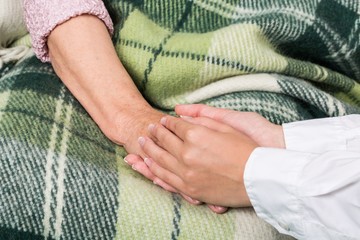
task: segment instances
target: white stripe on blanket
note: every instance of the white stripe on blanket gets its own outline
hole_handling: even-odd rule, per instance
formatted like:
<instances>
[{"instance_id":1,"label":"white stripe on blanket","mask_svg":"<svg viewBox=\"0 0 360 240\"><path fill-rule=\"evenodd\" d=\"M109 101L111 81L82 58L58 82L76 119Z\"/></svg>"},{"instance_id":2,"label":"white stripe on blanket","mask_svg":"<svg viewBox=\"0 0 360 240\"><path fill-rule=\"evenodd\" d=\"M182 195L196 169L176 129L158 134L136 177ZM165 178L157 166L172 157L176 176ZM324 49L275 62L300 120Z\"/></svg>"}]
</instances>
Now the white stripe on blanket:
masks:
<instances>
[{"instance_id":1,"label":"white stripe on blanket","mask_svg":"<svg viewBox=\"0 0 360 240\"><path fill-rule=\"evenodd\" d=\"M210 84L204 87L192 92L186 96L186 101L189 103L194 103L211 98L217 96L230 93L244 91L262 91L281 92L280 86L277 83L277 79L273 76L269 74L252 74L250 75L242 75L229 78Z\"/></svg>"}]
</instances>

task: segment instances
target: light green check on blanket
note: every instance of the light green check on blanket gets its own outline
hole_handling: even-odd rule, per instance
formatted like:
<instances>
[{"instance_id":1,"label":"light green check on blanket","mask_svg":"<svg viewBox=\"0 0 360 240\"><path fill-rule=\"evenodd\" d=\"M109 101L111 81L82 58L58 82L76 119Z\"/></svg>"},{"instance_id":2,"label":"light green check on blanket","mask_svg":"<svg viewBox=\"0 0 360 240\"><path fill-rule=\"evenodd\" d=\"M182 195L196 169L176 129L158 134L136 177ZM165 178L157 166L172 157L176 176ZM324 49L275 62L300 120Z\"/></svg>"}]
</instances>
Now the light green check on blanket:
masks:
<instances>
[{"instance_id":1,"label":"light green check on blanket","mask_svg":"<svg viewBox=\"0 0 360 240\"><path fill-rule=\"evenodd\" d=\"M201 103L242 111L256 111L277 124L313 118L360 113L360 4L358 0L245 0L241 1L221 0L166 0L131 1L109 0L105 2L112 11L116 24L114 40L119 56L144 96L156 107L170 113L176 103ZM6 65L0 71L0 240L10 236L21 239L80 239L281 239L286 238L256 216L252 209L236 209L222 215L213 214L205 206L195 207L188 204L176 195L165 192L146 180L123 163L124 150L106 139L85 111L64 86L54 73L50 65L41 63L33 57L15 66Z\"/></svg>"}]
</instances>

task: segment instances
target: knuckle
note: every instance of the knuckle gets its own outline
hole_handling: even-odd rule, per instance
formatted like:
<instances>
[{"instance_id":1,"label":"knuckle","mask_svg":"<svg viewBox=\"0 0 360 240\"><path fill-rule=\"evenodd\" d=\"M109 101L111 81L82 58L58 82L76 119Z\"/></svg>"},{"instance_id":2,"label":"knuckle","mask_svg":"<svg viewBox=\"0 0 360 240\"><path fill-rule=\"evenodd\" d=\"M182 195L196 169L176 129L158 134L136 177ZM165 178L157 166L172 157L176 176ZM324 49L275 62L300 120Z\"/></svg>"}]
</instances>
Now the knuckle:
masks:
<instances>
[{"instance_id":1,"label":"knuckle","mask_svg":"<svg viewBox=\"0 0 360 240\"><path fill-rule=\"evenodd\" d=\"M148 131L149 129L151 133L152 131L152 134L156 135L155 136L159 134L158 131L158 127L159 129L158 124L150 124L148 128Z\"/></svg>"},{"instance_id":2,"label":"knuckle","mask_svg":"<svg viewBox=\"0 0 360 240\"><path fill-rule=\"evenodd\" d=\"M186 171L185 170L184 177L184 182L189 184L190 186L192 182L193 182L196 175L194 171L191 169Z\"/></svg>"},{"instance_id":3,"label":"knuckle","mask_svg":"<svg viewBox=\"0 0 360 240\"><path fill-rule=\"evenodd\" d=\"M149 141L144 140L143 147L144 152L149 153L150 153L152 149L150 145Z\"/></svg>"},{"instance_id":4,"label":"knuckle","mask_svg":"<svg viewBox=\"0 0 360 240\"><path fill-rule=\"evenodd\" d=\"M189 143L192 144L197 144L202 141L204 133L202 127L198 126L195 128L191 128L189 129L185 132L184 141Z\"/></svg>"},{"instance_id":5,"label":"knuckle","mask_svg":"<svg viewBox=\"0 0 360 240\"><path fill-rule=\"evenodd\" d=\"M193 156L192 151L191 151L187 149L183 151L182 156L183 163L187 166L191 165L193 161Z\"/></svg>"},{"instance_id":6,"label":"knuckle","mask_svg":"<svg viewBox=\"0 0 360 240\"><path fill-rule=\"evenodd\" d=\"M152 132L153 138L152 136L153 141L162 141L164 139L164 135L163 126L162 126L158 124L154 124L152 128Z\"/></svg>"},{"instance_id":7,"label":"knuckle","mask_svg":"<svg viewBox=\"0 0 360 240\"><path fill-rule=\"evenodd\" d=\"M196 129L192 128L191 128L187 130L184 135L184 140L188 141L192 141L196 136L197 132Z\"/></svg>"},{"instance_id":8,"label":"knuckle","mask_svg":"<svg viewBox=\"0 0 360 240\"><path fill-rule=\"evenodd\" d=\"M175 121L174 122L172 118L169 118L167 121L167 126L171 127L170 128L175 130L176 132L179 128L179 122Z\"/></svg>"}]
</instances>

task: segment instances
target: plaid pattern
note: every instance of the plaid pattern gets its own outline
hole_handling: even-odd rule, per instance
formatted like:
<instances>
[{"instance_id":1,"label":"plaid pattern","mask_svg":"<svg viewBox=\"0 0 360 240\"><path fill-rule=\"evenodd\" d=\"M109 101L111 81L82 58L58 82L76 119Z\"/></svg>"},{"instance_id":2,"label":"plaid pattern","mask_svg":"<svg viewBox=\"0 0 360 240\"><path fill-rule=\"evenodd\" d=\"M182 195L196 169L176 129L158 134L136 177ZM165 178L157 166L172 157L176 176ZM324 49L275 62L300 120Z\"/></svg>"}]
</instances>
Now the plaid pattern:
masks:
<instances>
[{"instance_id":1,"label":"plaid pattern","mask_svg":"<svg viewBox=\"0 0 360 240\"><path fill-rule=\"evenodd\" d=\"M122 21L115 38L118 53L134 80L151 103L162 108L172 109L176 103L185 103L194 102L187 98L196 90L207 86L211 83L218 82L217 88L206 88L209 95L204 95L203 100L217 94L218 88L228 88L227 92L260 91L274 92L276 88L279 93L290 94L285 86L288 81L302 92L304 79L317 87L311 89L316 97L323 88L335 97L355 106L360 107L360 66L359 29L358 1L285 1L280 0L244 1L217 1L213 0L171 1L165 0L156 2L150 1L125 1L112 3L114 8L121 13ZM250 80L245 84L235 87L219 83L222 79L229 77L257 73L277 74L300 79L296 82L289 78L276 76L261 79L255 84ZM299 96L293 96L312 105L315 99L305 99ZM325 112L326 115L334 116L344 114L340 112ZM323 106L320 108L330 108L330 106Z\"/></svg>"},{"instance_id":2,"label":"plaid pattern","mask_svg":"<svg viewBox=\"0 0 360 240\"><path fill-rule=\"evenodd\" d=\"M360 113L359 106L359 2L355 0L296 0L223 1L207 0L127 1L109 0L105 3L116 13L113 17L118 20L114 42L124 64L138 86L153 105L168 112L176 102L187 103L197 102L244 111L256 111L276 123L321 117ZM146 180L123 163L124 149L115 145L105 138L85 111L55 75L50 65L41 63L33 57L15 66L10 65L0 71L0 238L46 239L287 239L257 217L252 209L237 209L220 216L212 213L204 206L198 207L191 206L176 195L165 192Z\"/></svg>"}]
</instances>

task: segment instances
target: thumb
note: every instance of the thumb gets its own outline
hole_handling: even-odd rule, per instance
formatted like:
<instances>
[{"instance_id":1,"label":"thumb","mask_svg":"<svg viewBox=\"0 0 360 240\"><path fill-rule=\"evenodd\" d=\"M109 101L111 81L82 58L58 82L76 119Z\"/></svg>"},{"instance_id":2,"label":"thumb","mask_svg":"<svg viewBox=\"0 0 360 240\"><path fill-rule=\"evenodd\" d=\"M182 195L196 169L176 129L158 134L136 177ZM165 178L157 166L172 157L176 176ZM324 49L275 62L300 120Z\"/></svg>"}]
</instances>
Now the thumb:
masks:
<instances>
[{"instance_id":1,"label":"thumb","mask_svg":"<svg viewBox=\"0 0 360 240\"><path fill-rule=\"evenodd\" d=\"M246 132L254 123L253 121L257 117L256 113L244 112L235 111L226 109L213 107L202 104L192 104L190 105L177 105L175 108L176 113L181 116L189 116L194 118L197 117L203 117L210 118L219 122L230 126L240 131Z\"/></svg>"},{"instance_id":2,"label":"thumb","mask_svg":"<svg viewBox=\"0 0 360 240\"><path fill-rule=\"evenodd\" d=\"M182 116L201 117L206 117L215 120L220 123L225 124L237 130L246 134L251 137L253 136L254 132L256 132L258 128L262 128L269 125L269 121L257 113L253 112L244 112L231 110L222 108L218 108L209 106L202 104L193 104L191 105L180 105L176 106L175 110L177 114Z\"/></svg>"},{"instance_id":3,"label":"thumb","mask_svg":"<svg viewBox=\"0 0 360 240\"><path fill-rule=\"evenodd\" d=\"M186 116L182 116L181 118L185 121L186 121L193 124L200 125L206 127L215 131L222 132L230 132L235 130L232 127L225 124L217 121L210 118L204 117L196 117L194 118Z\"/></svg>"},{"instance_id":4,"label":"thumb","mask_svg":"<svg viewBox=\"0 0 360 240\"><path fill-rule=\"evenodd\" d=\"M182 116L199 117L206 117L211 118L220 122L222 118L230 112L231 112L231 110L213 107L207 105L201 104L189 104L187 105L178 105L175 107L175 111L178 115Z\"/></svg>"},{"instance_id":5,"label":"thumb","mask_svg":"<svg viewBox=\"0 0 360 240\"><path fill-rule=\"evenodd\" d=\"M182 105L176 105L175 107L175 111L178 115L182 116L197 117L201 115L201 113L206 106L207 105L199 104L186 104Z\"/></svg>"}]
</instances>

